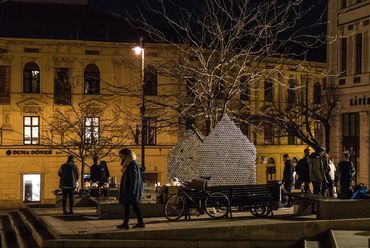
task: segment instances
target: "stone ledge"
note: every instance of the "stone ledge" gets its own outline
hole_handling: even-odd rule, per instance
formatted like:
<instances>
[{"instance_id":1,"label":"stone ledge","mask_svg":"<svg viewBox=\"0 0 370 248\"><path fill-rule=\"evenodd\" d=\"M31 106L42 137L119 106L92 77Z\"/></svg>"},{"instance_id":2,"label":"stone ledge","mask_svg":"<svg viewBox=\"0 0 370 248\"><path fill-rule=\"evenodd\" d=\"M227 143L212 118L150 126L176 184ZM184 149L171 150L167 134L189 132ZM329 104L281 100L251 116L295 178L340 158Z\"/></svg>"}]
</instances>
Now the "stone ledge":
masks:
<instances>
[{"instance_id":1,"label":"stone ledge","mask_svg":"<svg viewBox=\"0 0 370 248\"><path fill-rule=\"evenodd\" d=\"M346 200L342 199L340 200L319 200L317 203L317 218L323 220L328 219L344 219L365 218L370 218L370 200L365 199L363 200Z\"/></svg>"}]
</instances>

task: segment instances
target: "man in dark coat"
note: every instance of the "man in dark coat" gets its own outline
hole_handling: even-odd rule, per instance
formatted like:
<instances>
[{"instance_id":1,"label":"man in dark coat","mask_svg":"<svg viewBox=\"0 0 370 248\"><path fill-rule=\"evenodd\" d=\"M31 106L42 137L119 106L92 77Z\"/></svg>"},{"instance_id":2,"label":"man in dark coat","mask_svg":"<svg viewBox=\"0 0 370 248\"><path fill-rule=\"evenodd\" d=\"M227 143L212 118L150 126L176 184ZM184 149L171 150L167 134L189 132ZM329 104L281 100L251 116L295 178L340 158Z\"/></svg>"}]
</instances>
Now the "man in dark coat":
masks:
<instances>
[{"instance_id":1,"label":"man in dark coat","mask_svg":"<svg viewBox=\"0 0 370 248\"><path fill-rule=\"evenodd\" d=\"M101 175L99 166L98 161L98 157L93 157L93 164L90 168L90 172L91 180L92 184L94 182L99 183L101 179Z\"/></svg>"},{"instance_id":2,"label":"man in dark coat","mask_svg":"<svg viewBox=\"0 0 370 248\"><path fill-rule=\"evenodd\" d=\"M350 156L348 152L344 152L343 155L343 160L339 162L337 169L337 174L339 177L340 186L341 190L341 197L346 198L347 198L351 197L350 192L350 187L352 179L355 175L356 172L353 163L349 160Z\"/></svg>"},{"instance_id":3,"label":"man in dark coat","mask_svg":"<svg viewBox=\"0 0 370 248\"><path fill-rule=\"evenodd\" d=\"M327 184L328 182L326 178L324 166L323 153L324 155L325 149L320 146L315 149L315 152L310 155L309 163L310 179L313 185L313 193L316 194L323 194L323 184Z\"/></svg>"},{"instance_id":4,"label":"man in dark coat","mask_svg":"<svg viewBox=\"0 0 370 248\"><path fill-rule=\"evenodd\" d=\"M73 192L76 187L76 182L78 181L79 177L79 172L77 167L74 163L74 157L72 156L68 156L67 163L63 164L60 168L58 172L59 178L60 176L60 186L62 190L63 196L63 201L62 199L63 207L63 214L65 215L69 214L73 214L73 203L74 205L73 196ZM70 209L69 213L66 211L67 195L69 199L69 205Z\"/></svg>"},{"instance_id":5,"label":"man in dark coat","mask_svg":"<svg viewBox=\"0 0 370 248\"><path fill-rule=\"evenodd\" d=\"M288 154L284 154L283 157L284 163L283 180L282 180L284 188L286 191L287 192L291 192L292 185L294 180L293 174L294 172L294 168L292 163L290 159ZM288 204L288 206L291 206L292 204L291 200L292 201L291 197L289 197Z\"/></svg>"},{"instance_id":6,"label":"man in dark coat","mask_svg":"<svg viewBox=\"0 0 370 248\"><path fill-rule=\"evenodd\" d=\"M120 188L119 203L124 205L124 223L116 227L122 229L129 229L129 225L130 205L132 206L135 212L138 222L133 228L144 228L145 226L138 203L141 201L143 189L143 182L140 168L136 161L136 156L130 149L124 148L119 153L121 159L122 173Z\"/></svg>"},{"instance_id":7,"label":"man in dark coat","mask_svg":"<svg viewBox=\"0 0 370 248\"><path fill-rule=\"evenodd\" d=\"M304 157L298 161L296 168L296 172L298 175L298 179L297 188L301 189L301 184L304 183L304 193L310 193L310 189L309 186L310 182L309 171L309 161L310 151L308 147L304 150Z\"/></svg>"},{"instance_id":8,"label":"man in dark coat","mask_svg":"<svg viewBox=\"0 0 370 248\"><path fill-rule=\"evenodd\" d=\"M102 160L100 163L99 167L99 171L100 177L99 186L103 187L105 183L108 182L108 178L110 177L110 174L106 161Z\"/></svg>"}]
</instances>

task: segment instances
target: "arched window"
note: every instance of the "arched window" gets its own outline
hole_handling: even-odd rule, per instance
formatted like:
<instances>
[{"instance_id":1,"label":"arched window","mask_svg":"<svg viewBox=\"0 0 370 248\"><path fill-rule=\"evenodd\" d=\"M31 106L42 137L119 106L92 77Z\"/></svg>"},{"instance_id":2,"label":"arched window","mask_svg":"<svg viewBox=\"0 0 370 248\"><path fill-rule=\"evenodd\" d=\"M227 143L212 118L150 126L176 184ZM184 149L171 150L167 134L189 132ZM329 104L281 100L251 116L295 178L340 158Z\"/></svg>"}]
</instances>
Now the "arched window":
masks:
<instances>
[{"instance_id":1,"label":"arched window","mask_svg":"<svg viewBox=\"0 0 370 248\"><path fill-rule=\"evenodd\" d=\"M215 92L215 98L218 99L223 99L225 96L225 81L223 80L219 80L215 82L215 87L216 85L215 89L214 94Z\"/></svg>"},{"instance_id":2,"label":"arched window","mask_svg":"<svg viewBox=\"0 0 370 248\"><path fill-rule=\"evenodd\" d=\"M267 164L269 166L275 166L275 161L271 156L269 159L268 157Z\"/></svg>"},{"instance_id":3,"label":"arched window","mask_svg":"<svg viewBox=\"0 0 370 248\"><path fill-rule=\"evenodd\" d=\"M85 88L84 91L85 94L100 94L100 72L98 67L94 64L90 64L86 66L84 73Z\"/></svg>"},{"instance_id":4,"label":"arched window","mask_svg":"<svg viewBox=\"0 0 370 248\"><path fill-rule=\"evenodd\" d=\"M288 82L288 87L287 98L287 102L288 104L292 104L296 103L296 92L295 88L296 88L295 80L293 79L289 79Z\"/></svg>"},{"instance_id":5,"label":"arched window","mask_svg":"<svg viewBox=\"0 0 370 248\"><path fill-rule=\"evenodd\" d=\"M24 67L23 72L23 92L26 93L39 93L40 91L40 71L39 67L36 63L32 62L28 62Z\"/></svg>"},{"instance_id":6,"label":"arched window","mask_svg":"<svg viewBox=\"0 0 370 248\"><path fill-rule=\"evenodd\" d=\"M197 81L197 79L193 76L191 77L186 80L186 84L187 96L195 96L195 90L197 89L195 89Z\"/></svg>"},{"instance_id":7,"label":"arched window","mask_svg":"<svg viewBox=\"0 0 370 248\"><path fill-rule=\"evenodd\" d=\"M313 103L316 104L320 104L321 102L321 87L320 82L315 82L314 85L313 99Z\"/></svg>"},{"instance_id":8,"label":"arched window","mask_svg":"<svg viewBox=\"0 0 370 248\"><path fill-rule=\"evenodd\" d=\"M145 67L144 76L144 83L145 81L144 90L144 95L157 95L157 86L158 80L157 71L154 66L148 65Z\"/></svg>"},{"instance_id":9,"label":"arched window","mask_svg":"<svg viewBox=\"0 0 370 248\"><path fill-rule=\"evenodd\" d=\"M250 100L250 95L248 82L248 78L246 76L242 76L240 80L240 85L241 89L240 96L240 100Z\"/></svg>"},{"instance_id":10,"label":"arched window","mask_svg":"<svg viewBox=\"0 0 370 248\"><path fill-rule=\"evenodd\" d=\"M273 84L272 80L268 79L266 81L265 79L264 86L264 101L267 102L273 102Z\"/></svg>"}]
</instances>

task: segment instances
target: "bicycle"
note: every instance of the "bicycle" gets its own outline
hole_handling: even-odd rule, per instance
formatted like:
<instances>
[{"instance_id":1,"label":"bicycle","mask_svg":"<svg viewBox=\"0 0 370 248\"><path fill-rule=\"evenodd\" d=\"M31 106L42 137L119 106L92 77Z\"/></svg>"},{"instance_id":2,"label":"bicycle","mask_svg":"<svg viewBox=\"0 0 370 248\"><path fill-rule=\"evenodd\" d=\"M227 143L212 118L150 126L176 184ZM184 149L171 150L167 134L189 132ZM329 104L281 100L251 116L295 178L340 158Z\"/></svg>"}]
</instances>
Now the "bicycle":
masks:
<instances>
[{"instance_id":1,"label":"bicycle","mask_svg":"<svg viewBox=\"0 0 370 248\"><path fill-rule=\"evenodd\" d=\"M204 211L211 217L217 219L223 218L229 214L230 208L230 202L228 198L224 193L220 192L210 192L206 190L207 181L211 179L211 177L199 177L203 179L201 189L191 187L191 183L185 183L178 180L180 187L177 194L171 195L166 201L164 207L164 214L166 218L170 221L178 221L185 212L185 219L190 218L189 209L191 203L197 209L199 213L203 213ZM200 199L195 199L190 195L193 193L200 194Z\"/></svg>"}]
</instances>

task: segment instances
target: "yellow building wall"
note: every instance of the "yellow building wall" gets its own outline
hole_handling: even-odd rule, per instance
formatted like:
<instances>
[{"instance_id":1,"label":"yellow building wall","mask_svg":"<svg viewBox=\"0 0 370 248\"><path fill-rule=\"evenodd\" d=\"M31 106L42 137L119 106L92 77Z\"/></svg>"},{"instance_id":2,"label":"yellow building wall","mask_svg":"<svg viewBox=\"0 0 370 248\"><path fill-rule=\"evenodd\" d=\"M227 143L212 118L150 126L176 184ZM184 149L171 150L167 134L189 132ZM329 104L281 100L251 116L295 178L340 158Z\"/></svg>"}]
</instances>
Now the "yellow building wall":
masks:
<instances>
[{"instance_id":1,"label":"yellow building wall","mask_svg":"<svg viewBox=\"0 0 370 248\"><path fill-rule=\"evenodd\" d=\"M17 151L48 150L48 148L41 145L23 145L23 116L40 116L40 134L42 139L46 134L47 122L55 108L53 97L54 91L54 68L70 68L72 73L71 77L74 86L72 103L76 105L81 102L94 99L101 100L106 95L114 96L112 92L108 90L107 84L133 89L140 90L140 60L130 51L133 44L119 43L75 41L23 39L0 38L0 48L7 48L8 53L0 55L0 66L10 66L10 83L11 101L10 105L0 105L1 144L0 149L0 208L12 208L24 205L22 179L24 174L41 174L41 203L55 203L54 190L59 186L58 168L65 162L67 155L53 149L51 155L22 155L8 154ZM158 173L158 180L162 185L167 183L167 158L169 150L178 142L179 133L176 127L169 127L157 135L157 144L153 146L146 146L146 173ZM282 154L287 153L292 157L302 158L304 145L257 145L257 183L266 183L266 158L273 157L276 163L276 180L281 180L283 167ZM36 62L41 70L40 83L40 93L23 93L23 67L28 62ZM84 73L85 66L92 63L97 65L100 71L101 85L101 95L84 95ZM159 55L146 57L147 64L153 64L168 60L173 57L176 52L161 45L152 45L148 44L145 48ZM135 115L139 114L140 99L136 97L122 96L115 96L113 101L126 106ZM159 76L158 81L158 93L162 94L179 90L181 86L169 83L171 79ZM116 177L119 183L121 172L117 150L112 161L107 162L111 175ZM124 143L135 151L140 163L140 146L135 145L133 138ZM262 106L261 102L263 91L256 91L251 104ZM105 107L104 115L112 115L113 108L109 102ZM40 53L25 53L24 48L40 48ZM98 50L101 55L85 55L85 50ZM263 137L259 136L257 144L263 144ZM276 99L279 99L279 91L275 90ZM298 77L303 73L290 72ZM321 70L323 65L316 66ZM89 172L88 167L84 172ZM77 163L79 169L81 164ZM91 159L88 164L92 164Z\"/></svg>"}]
</instances>

